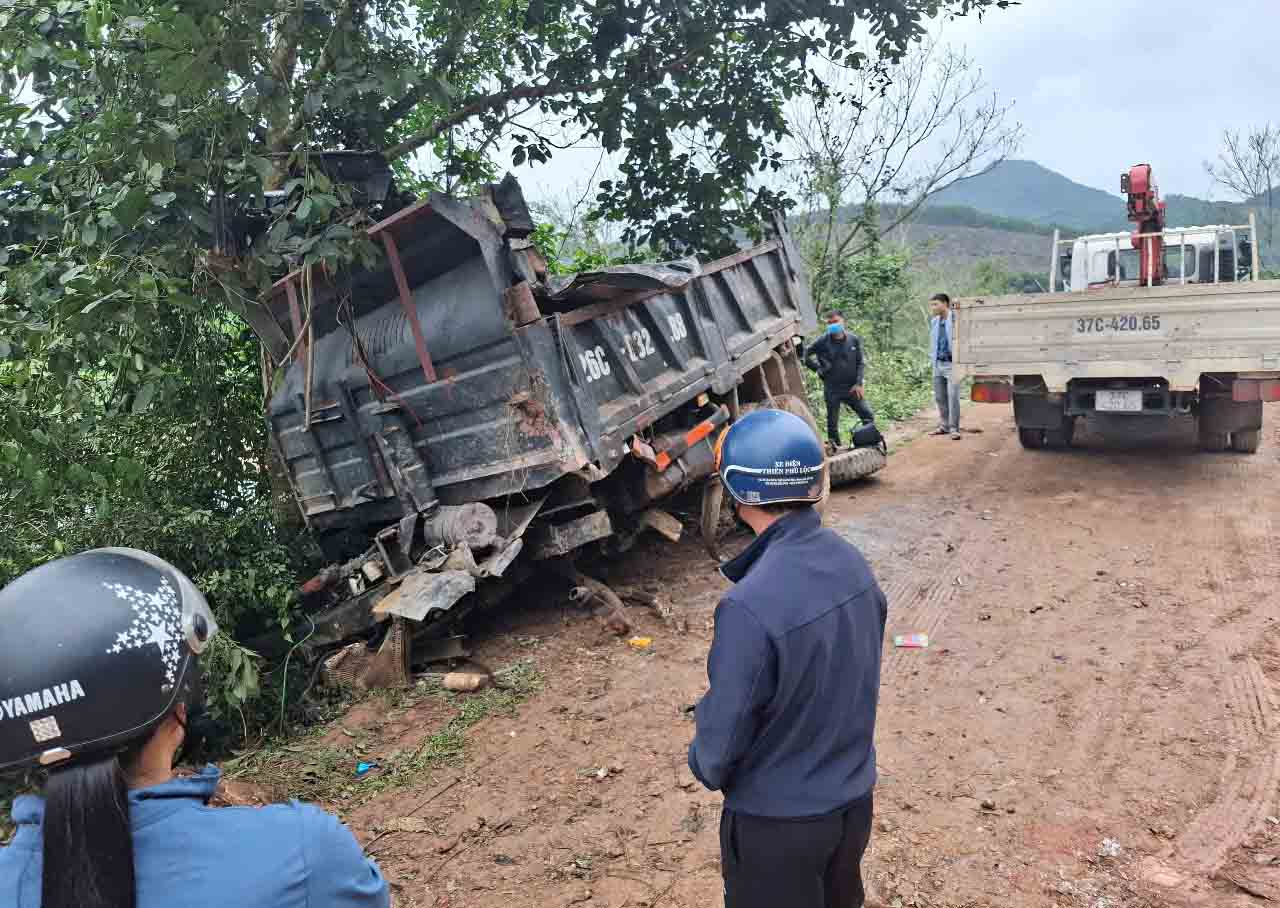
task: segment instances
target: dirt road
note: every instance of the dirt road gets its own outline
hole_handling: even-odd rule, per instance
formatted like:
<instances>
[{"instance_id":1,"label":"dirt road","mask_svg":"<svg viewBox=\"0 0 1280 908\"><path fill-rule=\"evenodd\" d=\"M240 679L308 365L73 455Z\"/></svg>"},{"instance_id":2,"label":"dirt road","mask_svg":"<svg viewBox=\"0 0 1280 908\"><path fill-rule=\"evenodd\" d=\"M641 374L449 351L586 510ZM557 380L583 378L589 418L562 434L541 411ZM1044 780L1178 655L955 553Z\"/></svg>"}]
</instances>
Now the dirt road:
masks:
<instances>
[{"instance_id":1,"label":"dirt road","mask_svg":"<svg viewBox=\"0 0 1280 908\"><path fill-rule=\"evenodd\" d=\"M1272 407L1265 446L1256 457L1198 454L1184 425L1169 443L1128 448L1089 433L1069 452L1027 452L1019 448L1006 407L975 407L967 423L984 431L957 441L920 437L894 455L880 479L836 496L827 521L866 551L890 599L890 633L928 632L928 650L886 650L879 736L878 821L868 872L885 904L906 906L1245 906L1280 897L1279 741L1280 557L1272 521L1280 501L1280 408ZM720 904L716 841L718 797L699 790L683 766L692 723L682 709L701 693L712 609L724 585L695 543L675 549L655 540L619 565L612 583L648 584L669 599L690 627L685 633L638 608L632 616L654 642L651 653L636 652L578 613L536 607L509 612L479 655L493 665L532 653L546 684L514 717L489 718L471 730L471 752L462 776L440 771L417 789L382 795L349 817L365 840L407 814L424 819L416 832L385 833L372 847L396 888L398 905L482 908L549 906L712 906ZM391 717L365 708L344 719L398 747L429 731L430 711Z\"/></svg>"}]
</instances>

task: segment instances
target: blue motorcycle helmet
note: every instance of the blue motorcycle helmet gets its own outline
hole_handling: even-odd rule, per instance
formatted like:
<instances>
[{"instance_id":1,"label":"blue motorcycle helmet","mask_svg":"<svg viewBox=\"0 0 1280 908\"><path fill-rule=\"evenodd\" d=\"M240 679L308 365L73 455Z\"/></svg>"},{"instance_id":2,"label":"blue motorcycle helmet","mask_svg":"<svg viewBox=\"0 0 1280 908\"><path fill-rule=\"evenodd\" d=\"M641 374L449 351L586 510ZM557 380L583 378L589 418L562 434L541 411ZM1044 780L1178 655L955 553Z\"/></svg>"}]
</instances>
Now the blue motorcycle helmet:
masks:
<instances>
[{"instance_id":1,"label":"blue motorcycle helmet","mask_svg":"<svg viewBox=\"0 0 1280 908\"><path fill-rule=\"evenodd\" d=\"M825 454L821 442L810 427L801 417L783 410L767 409L749 413L727 428L721 436L716 448L716 469L721 481L735 502L746 505L763 506L787 503L819 503L824 495Z\"/></svg>"}]
</instances>

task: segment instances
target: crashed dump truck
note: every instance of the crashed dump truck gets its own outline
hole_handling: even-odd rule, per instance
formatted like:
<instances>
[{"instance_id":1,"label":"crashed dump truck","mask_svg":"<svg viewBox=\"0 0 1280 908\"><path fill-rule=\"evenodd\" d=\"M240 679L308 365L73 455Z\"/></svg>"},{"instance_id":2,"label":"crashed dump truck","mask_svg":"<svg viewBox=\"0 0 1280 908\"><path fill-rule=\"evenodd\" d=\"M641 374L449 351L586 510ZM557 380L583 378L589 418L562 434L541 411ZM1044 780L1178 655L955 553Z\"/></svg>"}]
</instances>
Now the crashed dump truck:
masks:
<instances>
[{"instance_id":1,"label":"crashed dump truck","mask_svg":"<svg viewBox=\"0 0 1280 908\"><path fill-rule=\"evenodd\" d=\"M388 660L407 662L415 630L424 656L458 654L446 643L424 641L423 628L500 598L540 564L567 574L582 599L617 604L609 589L577 572L572 557L588 547L623 550L646 528L678 540L683 526L659 507L664 498L703 484L702 532L713 549L723 505L712 448L721 428L751 407L774 406L797 412L813 424L804 396L796 340L817 324L801 261L779 217L769 241L707 265L692 259L659 265L622 266L565 278L552 277L529 238L534 226L517 183L509 177L469 202L436 194L389 217L368 231L385 252L384 267L326 276L296 272L278 282L251 320L276 366L267 411L269 436L302 515L332 564L303 587L303 604L314 620L306 646L314 652L352 638L378 639L386 626L399 628Z\"/></svg>"}]
</instances>

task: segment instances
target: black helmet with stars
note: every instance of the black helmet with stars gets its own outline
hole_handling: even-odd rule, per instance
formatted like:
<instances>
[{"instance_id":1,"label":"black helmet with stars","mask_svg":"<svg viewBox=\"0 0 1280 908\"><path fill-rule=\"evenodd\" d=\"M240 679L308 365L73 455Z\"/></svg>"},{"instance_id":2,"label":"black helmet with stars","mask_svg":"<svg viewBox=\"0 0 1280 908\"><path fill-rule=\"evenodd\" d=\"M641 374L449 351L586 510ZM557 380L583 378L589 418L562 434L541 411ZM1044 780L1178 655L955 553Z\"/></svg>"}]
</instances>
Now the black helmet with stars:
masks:
<instances>
[{"instance_id":1,"label":"black helmet with stars","mask_svg":"<svg viewBox=\"0 0 1280 908\"><path fill-rule=\"evenodd\" d=\"M197 659L218 628L203 596L186 576L165 561L140 550L115 548L95 550L49 562L19 577L0 592L0 771L37 764L51 766L82 758L111 754L149 735L178 703L198 698L200 680Z\"/></svg>"}]
</instances>

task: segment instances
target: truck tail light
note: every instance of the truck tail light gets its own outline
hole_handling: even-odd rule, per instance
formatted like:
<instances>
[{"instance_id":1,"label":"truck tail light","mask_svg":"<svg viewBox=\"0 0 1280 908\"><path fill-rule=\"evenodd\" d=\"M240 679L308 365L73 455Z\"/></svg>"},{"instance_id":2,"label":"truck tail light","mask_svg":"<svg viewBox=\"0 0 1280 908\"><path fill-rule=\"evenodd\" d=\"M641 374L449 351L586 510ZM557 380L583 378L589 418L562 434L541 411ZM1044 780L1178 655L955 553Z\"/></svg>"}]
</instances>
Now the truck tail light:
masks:
<instances>
[{"instance_id":1,"label":"truck tail light","mask_svg":"<svg viewBox=\"0 0 1280 908\"><path fill-rule=\"evenodd\" d=\"M1280 380L1237 379L1232 385L1232 400L1236 402L1249 402L1258 401L1269 402L1280 401Z\"/></svg>"},{"instance_id":2,"label":"truck tail light","mask_svg":"<svg viewBox=\"0 0 1280 908\"><path fill-rule=\"evenodd\" d=\"M978 381L973 384L971 391L971 400L975 402L996 403L1009 403L1012 399L1012 386L1009 382L997 381Z\"/></svg>"}]
</instances>

